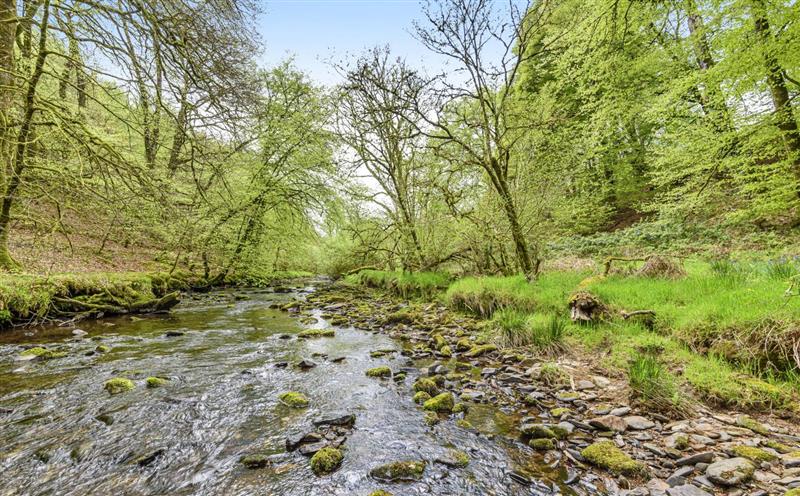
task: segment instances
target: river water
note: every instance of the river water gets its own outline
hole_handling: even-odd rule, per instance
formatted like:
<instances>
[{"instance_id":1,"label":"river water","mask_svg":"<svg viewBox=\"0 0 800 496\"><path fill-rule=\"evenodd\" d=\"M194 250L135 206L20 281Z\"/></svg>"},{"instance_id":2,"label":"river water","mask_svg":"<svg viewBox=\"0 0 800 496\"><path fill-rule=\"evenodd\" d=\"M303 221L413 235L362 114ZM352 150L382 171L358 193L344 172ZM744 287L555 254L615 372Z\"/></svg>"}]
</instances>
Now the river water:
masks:
<instances>
[{"instance_id":1,"label":"river water","mask_svg":"<svg viewBox=\"0 0 800 496\"><path fill-rule=\"evenodd\" d=\"M268 290L240 290L188 296L170 315L116 318L80 323L87 336L73 337L73 328L45 327L0 333L0 495L366 495L379 488L397 495L524 495L557 493L557 473L549 473L532 451L513 439L513 419L489 406L472 407L467 418L482 434L458 427L449 419L432 428L423 423L423 412L411 401L412 372L404 382L367 378L364 371L385 364L396 370L415 365L398 353L371 359L372 350L401 349L401 344L381 334L337 326L335 338L297 339L294 335L308 327L276 308L284 302L314 290L310 285L282 295ZM313 419L335 412L355 413L356 423L344 446L344 462L338 471L327 477L314 477L304 456L285 452L285 436L308 430ZM390 485L369 478L369 469L383 463L420 458L429 462L422 481ZM68 350L69 356L51 360L20 360L20 351L33 344ZM449 468L433 461L453 446L469 454L471 461L465 469ZM291 410L277 402L278 394L292 389L308 395L312 404L307 410ZM102 387L107 378L127 376L137 384L134 391L111 396ZM239 461L242 456L255 453L275 454L273 466L257 470L246 469ZM144 386L148 375L169 378L169 385L151 390ZM304 358L318 365L306 371L293 366ZM527 474L533 484L516 483L513 472ZM111 347L108 353L93 352L99 344ZM323 319L310 327L330 327Z\"/></svg>"}]
</instances>

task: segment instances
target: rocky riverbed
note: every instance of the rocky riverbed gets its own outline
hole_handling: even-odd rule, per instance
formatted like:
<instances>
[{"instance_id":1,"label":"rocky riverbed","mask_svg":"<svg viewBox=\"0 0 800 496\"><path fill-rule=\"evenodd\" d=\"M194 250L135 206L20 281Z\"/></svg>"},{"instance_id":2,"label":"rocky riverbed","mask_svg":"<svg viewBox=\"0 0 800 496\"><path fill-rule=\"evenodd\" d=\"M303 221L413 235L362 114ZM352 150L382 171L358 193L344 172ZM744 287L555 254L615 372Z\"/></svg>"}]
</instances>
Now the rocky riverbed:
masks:
<instances>
[{"instance_id":1,"label":"rocky riverbed","mask_svg":"<svg viewBox=\"0 0 800 496\"><path fill-rule=\"evenodd\" d=\"M688 418L674 420L664 412L641 412L630 406L624 378L610 377L590 359L567 353L560 357L542 358L520 350L504 351L481 339L481 323L455 314L436 304L410 306L392 298L347 287L331 287L311 295L307 301L287 304L284 309L304 318L309 310L321 308L332 322L386 334L404 343L402 355L408 359L407 367L391 371L395 378L410 376L414 382L408 393L420 406L429 425L452 422L459 427L481 433L481 427L468 423L468 412L483 405L494 406L514 421L507 431L500 434L507 442L526 445L537 452L530 457L558 473L559 490L580 494L618 494L687 496L716 494L739 495L793 494L800 485L800 437L792 421L778 418L754 418L742 412L718 411L699 405ZM512 471L508 477L517 483L536 485L535 474ZM534 494L546 494L541 488L532 490Z\"/></svg>"},{"instance_id":2,"label":"rocky riverbed","mask_svg":"<svg viewBox=\"0 0 800 496\"><path fill-rule=\"evenodd\" d=\"M784 494L800 484L800 439L790 421L698 408L690 419L676 420L629 406L624 379L611 376L588 359L572 353L547 358L497 348L482 339L482 323L433 304L413 305L358 288L323 283L263 290L236 290L189 296L170 316L125 317L82 323L80 329L47 327L0 334L0 494L242 494L395 496L419 494L454 495L637 494L643 495Z\"/></svg>"}]
</instances>

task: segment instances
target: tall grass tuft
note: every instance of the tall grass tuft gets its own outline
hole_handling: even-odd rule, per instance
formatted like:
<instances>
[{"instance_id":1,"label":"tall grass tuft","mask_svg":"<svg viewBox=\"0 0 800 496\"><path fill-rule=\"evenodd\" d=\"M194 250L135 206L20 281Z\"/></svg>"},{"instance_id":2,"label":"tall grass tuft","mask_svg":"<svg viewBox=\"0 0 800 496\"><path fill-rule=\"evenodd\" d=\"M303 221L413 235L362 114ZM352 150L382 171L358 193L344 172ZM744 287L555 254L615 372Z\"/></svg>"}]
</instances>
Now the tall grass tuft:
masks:
<instances>
[{"instance_id":1,"label":"tall grass tuft","mask_svg":"<svg viewBox=\"0 0 800 496\"><path fill-rule=\"evenodd\" d=\"M765 266L764 270L768 279L782 281L787 281L800 273L800 262L796 257L794 258L781 257L781 258L768 261Z\"/></svg>"},{"instance_id":2,"label":"tall grass tuft","mask_svg":"<svg viewBox=\"0 0 800 496\"><path fill-rule=\"evenodd\" d=\"M497 334L497 339L502 346L513 347L531 347L539 351L547 353L553 353L562 349L562 343L565 332L566 324L564 320L555 315L529 314L511 309L507 309L496 312L492 321Z\"/></svg>"},{"instance_id":3,"label":"tall grass tuft","mask_svg":"<svg viewBox=\"0 0 800 496\"><path fill-rule=\"evenodd\" d=\"M631 361L628 367L629 384L633 399L643 407L653 412L668 412L679 417L685 417L690 411L687 402L680 394L676 385L676 380L669 370L652 355L648 353L639 353Z\"/></svg>"}]
</instances>

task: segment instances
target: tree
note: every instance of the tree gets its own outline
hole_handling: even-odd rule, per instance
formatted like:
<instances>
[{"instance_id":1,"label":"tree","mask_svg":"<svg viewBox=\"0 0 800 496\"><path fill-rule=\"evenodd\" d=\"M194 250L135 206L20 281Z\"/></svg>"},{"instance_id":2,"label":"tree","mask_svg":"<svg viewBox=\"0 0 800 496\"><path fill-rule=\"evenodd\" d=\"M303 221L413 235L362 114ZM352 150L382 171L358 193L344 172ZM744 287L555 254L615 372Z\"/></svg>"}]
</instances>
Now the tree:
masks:
<instances>
[{"instance_id":1,"label":"tree","mask_svg":"<svg viewBox=\"0 0 800 496\"><path fill-rule=\"evenodd\" d=\"M340 68L346 78L339 91L339 117L337 131L353 156L352 167L357 171L364 168L380 188L381 196L372 198L392 219L408 249L401 254L404 269L422 268L425 263L417 225L419 200L418 193L422 164L420 157L425 145L424 137L419 130L418 116L409 103L424 85L424 80L401 59L392 60L388 48L375 48L357 60L352 67Z\"/></svg>"},{"instance_id":2,"label":"tree","mask_svg":"<svg viewBox=\"0 0 800 496\"><path fill-rule=\"evenodd\" d=\"M520 163L518 141L530 128L524 117L513 115L515 90L522 66L528 61L543 54L547 46L534 46L539 31L550 13L550 2L525 3L521 6L511 0L501 15L491 0L445 0L436 2L428 1L423 9L428 23L415 25L418 39L433 53L450 60L454 65L453 74L440 77L434 90L432 102L436 115L432 117L425 103L418 104L418 112L430 128L425 134L439 142L438 147L456 147L463 152L464 165L478 168L484 172L501 204L510 228L519 269L529 278L537 276L541 255L530 249L513 190L511 178L513 163Z\"/></svg>"}]
</instances>

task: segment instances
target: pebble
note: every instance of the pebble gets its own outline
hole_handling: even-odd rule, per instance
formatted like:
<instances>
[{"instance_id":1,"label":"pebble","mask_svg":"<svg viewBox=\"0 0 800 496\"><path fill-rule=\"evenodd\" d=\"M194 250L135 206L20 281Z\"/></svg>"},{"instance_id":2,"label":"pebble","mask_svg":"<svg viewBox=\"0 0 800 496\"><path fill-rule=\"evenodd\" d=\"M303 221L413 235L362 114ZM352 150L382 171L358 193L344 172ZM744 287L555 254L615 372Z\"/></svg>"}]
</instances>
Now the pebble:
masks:
<instances>
[{"instance_id":1,"label":"pebble","mask_svg":"<svg viewBox=\"0 0 800 496\"><path fill-rule=\"evenodd\" d=\"M706 477L715 484L726 486L735 486L748 480L752 475L754 470L754 466L749 460L739 457L719 461L708 466L706 470Z\"/></svg>"}]
</instances>

